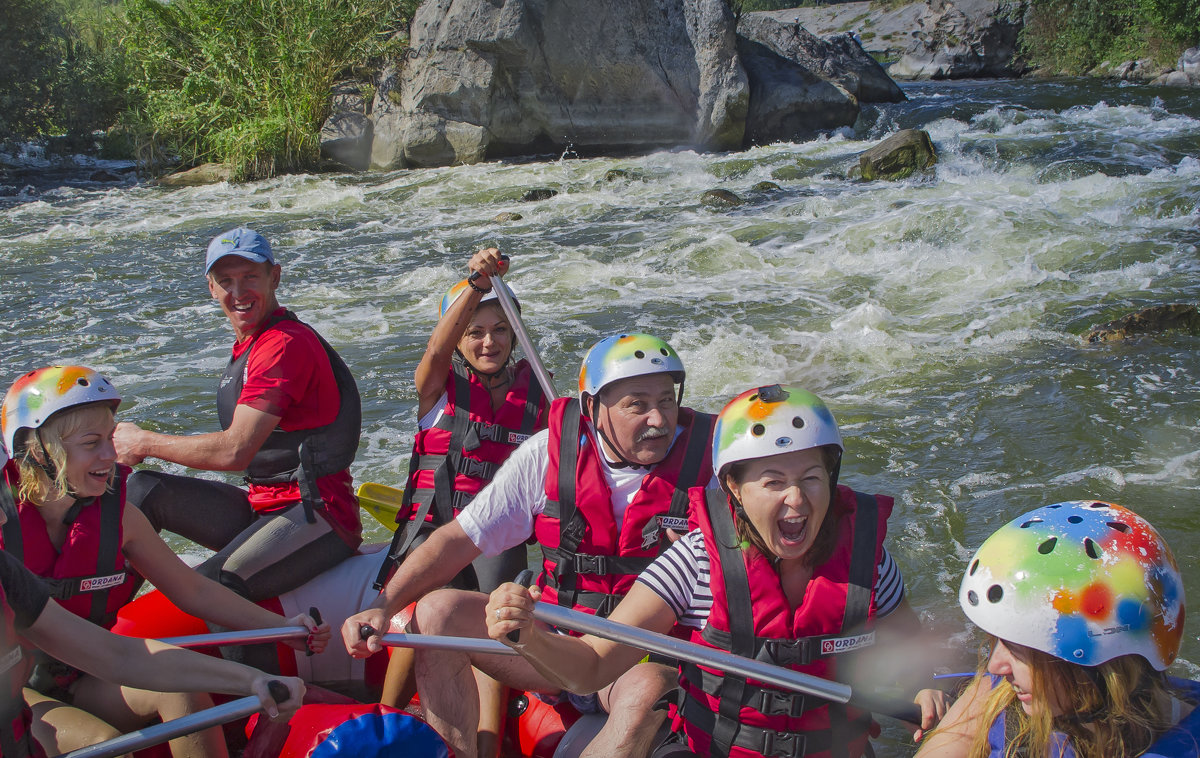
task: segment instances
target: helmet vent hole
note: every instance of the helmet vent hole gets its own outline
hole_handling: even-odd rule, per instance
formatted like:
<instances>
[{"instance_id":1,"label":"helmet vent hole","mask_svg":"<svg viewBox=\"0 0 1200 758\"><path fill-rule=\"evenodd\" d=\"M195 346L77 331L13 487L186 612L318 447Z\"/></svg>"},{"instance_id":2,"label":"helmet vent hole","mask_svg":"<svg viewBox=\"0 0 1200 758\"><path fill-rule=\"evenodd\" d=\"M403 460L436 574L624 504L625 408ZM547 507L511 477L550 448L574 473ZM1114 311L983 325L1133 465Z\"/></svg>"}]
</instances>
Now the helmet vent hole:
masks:
<instances>
[{"instance_id":1,"label":"helmet vent hole","mask_svg":"<svg viewBox=\"0 0 1200 758\"><path fill-rule=\"evenodd\" d=\"M1036 523L1042 523L1042 520L1038 518L1034 518L1027 521L1021 524L1019 528L1025 529Z\"/></svg>"},{"instance_id":2,"label":"helmet vent hole","mask_svg":"<svg viewBox=\"0 0 1200 758\"><path fill-rule=\"evenodd\" d=\"M754 402L758 400L758 394L756 393L757 394L752 394L748 399L749 402Z\"/></svg>"},{"instance_id":3,"label":"helmet vent hole","mask_svg":"<svg viewBox=\"0 0 1200 758\"><path fill-rule=\"evenodd\" d=\"M987 595L988 601L994 604L1000 602L1003 597L1003 589L999 584L995 584L988 588Z\"/></svg>"},{"instance_id":4,"label":"helmet vent hole","mask_svg":"<svg viewBox=\"0 0 1200 758\"><path fill-rule=\"evenodd\" d=\"M978 596L974 590L970 590L967 594L967 599L969 604L976 607L979 603Z\"/></svg>"},{"instance_id":5,"label":"helmet vent hole","mask_svg":"<svg viewBox=\"0 0 1200 758\"><path fill-rule=\"evenodd\" d=\"M1085 551L1088 556L1093 559L1098 559L1102 557L1102 553L1098 545L1090 538L1085 538L1084 543Z\"/></svg>"},{"instance_id":6,"label":"helmet vent hole","mask_svg":"<svg viewBox=\"0 0 1200 758\"><path fill-rule=\"evenodd\" d=\"M979 560L977 559L972 562L968 570L968 576L973 576L979 565Z\"/></svg>"},{"instance_id":7,"label":"helmet vent hole","mask_svg":"<svg viewBox=\"0 0 1200 758\"><path fill-rule=\"evenodd\" d=\"M659 347L659 352L665 357L669 357L669 352L664 348Z\"/></svg>"},{"instance_id":8,"label":"helmet vent hole","mask_svg":"<svg viewBox=\"0 0 1200 758\"><path fill-rule=\"evenodd\" d=\"M1082 522L1083 518L1077 515L1073 515L1068 517L1067 522L1074 524L1078 524Z\"/></svg>"},{"instance_id":9,"label":"helmet vent hole","mask_svg":"<svg viewBox=\"0 0 1200 758\"><path fill-rule=\"evenodd\" d=\"M1056 537L1052 537L1045 541L1038 546L1038 551L1040 554L1047 555L1053 551L1056 545L1057 539Z\"/></svg>"},{"instance_id":10,"label":"helmet vent hole","mask_svg":"<svg viewBox=\"0 0 1200 758\"><path fill-rule=\"evenodd\" d=\"M755 424L751 429L753 436L761 436L765 433L765 429L764 425L760 424Z\"/></svg>"},{"instance_id":11,"label":"helmet vent hole","mask_svg":"<svg viewBox=\"0 0 1200 758\"><path fill-rule=\"evenodd\" d=\"M1129 533L1131 530L1129 525L1123 523L1117 522L1107 522L1107 526L1117 531L1124 533Z\"/></svg>"},{"instance_id":12,"label":"helmet vent hole","mask_svg":"<svg viewBox=\"0 0 1200 758\"><path fill-rule=\"evenodd\" d=\"M792 426L797 429L802 429L805 424L804 419L798 416L792 418Z\"/></svg>"},{"instance_id":13,"label":"helmet vent hole","mask_svg":"<svg viewBox=\"0 0 1200 758\"><path fill-rule=\"evenodd\" d=\"M644 359L646 357L644 351L638 350L634 352L634 354L636 358L640 359Z\"/></svg>"},{"instance_id":14,"label":"helmet vent hole","mask_svg":"<svg viewBox=\"0 0 1200 758\"><path fill-rule=\"evenodd\" d=\"M86 378L80 377L77 381L78 385L85 387L89 386L89 382Z\"/></svg>"}]
</instances>

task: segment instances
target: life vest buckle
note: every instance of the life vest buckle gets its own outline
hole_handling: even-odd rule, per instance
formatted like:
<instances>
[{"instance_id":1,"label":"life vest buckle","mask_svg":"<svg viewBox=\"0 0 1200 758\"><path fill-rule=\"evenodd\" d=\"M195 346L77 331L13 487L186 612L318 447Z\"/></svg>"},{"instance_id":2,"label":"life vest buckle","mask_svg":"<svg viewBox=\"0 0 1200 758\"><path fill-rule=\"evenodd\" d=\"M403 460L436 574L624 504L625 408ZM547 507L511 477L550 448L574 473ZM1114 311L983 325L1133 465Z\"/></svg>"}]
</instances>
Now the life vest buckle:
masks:
<instances>
[{"instance_id":1,"label":"life vest buckle","mask_svg":"<svg viewBox=\"0 0 1200 758\"><path fill-rule=\"evenodd\" d=\"M786 716L794 718L801 716L806 710L805 703L806 699L804 695L799 693L790 693L764 687L758 690L757 694L747 705L758 712L768 716Z\"/></svg>"},{"instance_id":2,"label":"life vest buckle","mask_svg":"<svg viewBox=\"0 0 1200 758\"><path fill-rule=\"evenodd\" d=\"M795 732L764 730L762 747L760 751L762 755L774 758L802 758L806 753L806 739L804 735Z\"/></svg>"},{"instance_id":3,"label":"life vest buckle","mask_svg":"<svg viewBox=\"0 0 1200 758\"><path fill-rule=\"evenodd\" d=\"M804 638L798 639L766 639L758 659L781 666L806 665L812 662L812 647L809 639Z\"/></svg>"},{"instance_id":4,"label":"life vest buckle","mask_svg":"<svg viewBox=\"0 0 1200 758\"><path fill-rule=\"evenodd\" d=\"M602 575L606 575L610 573L608 563L607 556L575 553L574 558L575 569L577 573L584 573Z\"/></svg>"}]
</instances>

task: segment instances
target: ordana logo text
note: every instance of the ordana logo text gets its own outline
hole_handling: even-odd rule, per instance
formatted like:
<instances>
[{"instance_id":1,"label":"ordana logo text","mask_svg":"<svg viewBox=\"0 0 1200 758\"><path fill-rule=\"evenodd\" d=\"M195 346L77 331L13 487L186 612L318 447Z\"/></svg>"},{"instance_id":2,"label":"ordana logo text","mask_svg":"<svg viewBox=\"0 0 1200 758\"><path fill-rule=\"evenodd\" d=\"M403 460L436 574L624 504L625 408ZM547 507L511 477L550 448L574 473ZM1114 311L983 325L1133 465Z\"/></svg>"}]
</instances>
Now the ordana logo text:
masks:
<instances>
[{"instance_id":1,"label":"ordana logo text","mask_svg":"<svg viewBox=\"0 0 1200 758\"><path fill-rule=\"evenodd\" d=\"M126 574L122 571L121 573L103 577L94 577L80 581L80 592L98 591L106 589L119 585L125 580Z\"/></svg>"},{"instance_id":2,"label":"ordana logo text","mask_svg":"<svg viewBox=\"0 0 1200 758\"><path fill-rule=\"evenodd\" d=\"M822 641L821 653L824 655L837 654L848 652L873 645L875 640L874 631L854 636L826 639Z\"/></svg>"}]
</instances>

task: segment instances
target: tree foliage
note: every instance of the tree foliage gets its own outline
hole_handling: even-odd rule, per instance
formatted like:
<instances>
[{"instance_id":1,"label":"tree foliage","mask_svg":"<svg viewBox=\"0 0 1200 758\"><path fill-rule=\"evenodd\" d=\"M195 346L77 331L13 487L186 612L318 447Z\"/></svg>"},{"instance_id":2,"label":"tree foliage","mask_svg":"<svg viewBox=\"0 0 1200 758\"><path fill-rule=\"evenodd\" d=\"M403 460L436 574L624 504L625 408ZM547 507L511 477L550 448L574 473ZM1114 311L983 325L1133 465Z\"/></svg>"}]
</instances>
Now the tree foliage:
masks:
<instances>
[{"instance_id":1,"label":"tree foliage","mask_svg":"<svg viewBox=\"0 0 1200 758\"><path fill-rule=\"evenodd\" d=\"M187 164L214 161L233 164L238 178L255 178L314 167L319 159L318 130L328 112L330 85L344 72L385 52L396 30L403 27L415 8L416 0L171 0L127 0L128 32L123 43L136 64L136 85L143 102L139 120Z\"/></svg>"},{"instance_id":2,"label":"tree foliage","mask_svg":"<svg viewBox=\"0 0 1200 758\"><path fill-rule=\"evenodd\" d=\"M1034 0L1022 34L1022 50L1034 66L1061 73L1082 74L1104 61L1114 62L1145 57L1157 58L1159 62L1169 66L1183 48L1200 42L1200 3L1195 0Z\"/></svg>"}]
</instances>

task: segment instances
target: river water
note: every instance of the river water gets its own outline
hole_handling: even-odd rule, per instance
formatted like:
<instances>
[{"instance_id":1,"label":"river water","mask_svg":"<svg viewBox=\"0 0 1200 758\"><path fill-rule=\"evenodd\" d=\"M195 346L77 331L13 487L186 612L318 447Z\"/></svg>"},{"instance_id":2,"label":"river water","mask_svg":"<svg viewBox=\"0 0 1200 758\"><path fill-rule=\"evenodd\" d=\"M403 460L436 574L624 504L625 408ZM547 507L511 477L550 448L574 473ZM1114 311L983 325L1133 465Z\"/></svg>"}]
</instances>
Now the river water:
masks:
<instances>
[{"instance_id":1,"label":"river water","mask_svg":"<svg viewBox=\"0 0 1200 758\"><path fill-rule=\"evenodd\" d=\"M909 103L866 108L855 129L801 144L780 144L722 156L674 150L636 158L582 159L569 153L539 161L355 175L292 176L246 185L179 189L100 185L28 188L0 200L4 384L31 367L56 362L86 363L109 375L126 397L120 416L169 433L215 430L213 391L232 336L202 277L203 248L212 235L237 224L252 225L274 241L285 271L280 298L336 345L358 377L364 400L364 431L355 480L401 485L416 421L411 376L437 316L438 301L478 245L497 245L514 256L509 282L523 303L526 322L562 392L573 391L581 355L598 337L632 328L661 335L675 346L688 366L687 402L713 412L735 393L758 384L785 382L806 386L830 403L848 440L843 482L898 498L888 542L905 575L912 603L930 619L961 629L956 590L967 556L997 526L1036 505L1097 497L1133 507L1159 527L1173 547L1193 596L1200 585L1200 337L1176 334L1089 346L1079 336L1089 328L1143 306L1200 302L1200 95L1187 91L1074 81L908 84ZM934 174L895 183L861 183L844 178L856 155L895 129L928 129L940 154ZM733 210L709 210L699 196L713 187L731 190L748 201ZM1197 674L1200 629L1191 624L1177 673ZM559 192L549 200L521 203L522 193L540 186ZM755 193L753 185L769 179L781 189ZM501 212L520 212L519 221L494 221ZM384 539L383 527L371 523L369 537Z\"/></svg>"}]
</instances>

